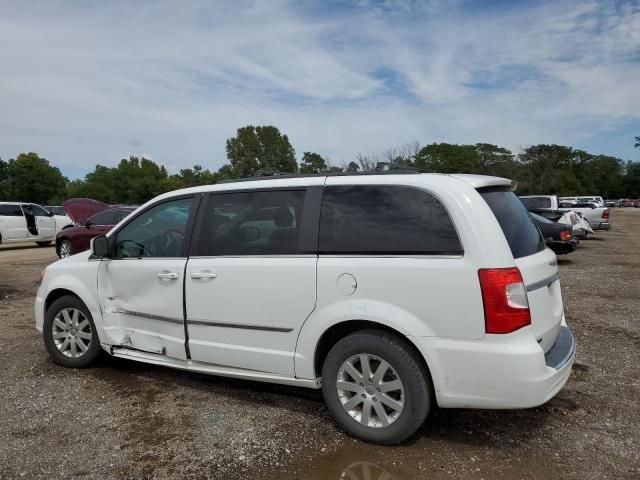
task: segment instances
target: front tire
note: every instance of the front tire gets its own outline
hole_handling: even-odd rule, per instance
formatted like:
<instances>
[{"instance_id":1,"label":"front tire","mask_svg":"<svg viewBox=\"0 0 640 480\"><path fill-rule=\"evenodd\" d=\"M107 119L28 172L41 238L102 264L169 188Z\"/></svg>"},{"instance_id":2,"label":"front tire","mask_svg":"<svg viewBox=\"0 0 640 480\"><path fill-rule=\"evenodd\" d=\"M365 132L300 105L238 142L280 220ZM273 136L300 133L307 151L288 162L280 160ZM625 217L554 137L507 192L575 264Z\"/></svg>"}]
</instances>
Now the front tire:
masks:
<instances>
[{"instance_id":1,"label":"front tire","mask_svg":"<svg viewBox=\"0 0 640 480\"><path fill-rule=\"evenodd\" d=\"M45 313L43 328L44 342L48 352L54 362L65 367L74 368L84 368L93 364L100 354L101 349L94 322L89 311L82 301L76 297L68 295L55 300Z\"/></svg>"},{"instance_id":2,"label":"front tire","mask_svg":"<svg viewBox=\"0 0 640 480\"><path fill-rule=\"evenodd\" d=\"M74 254L73 247L71 241L67 239L65 239L60 243L59 252L59 257L61 258L65 258L70 256Z\"/></svg>"},{"instance_id":3,"label":"front tire","mask_svg":"<svg viewBox=\"0 0 640 480\"><path fill-rule=\"evenodd\" d=\"M338 341L330 351L324 363L322 374L324 399L333 416L348 434L368 442L387 445L400 443L416 432L424 422L430 410L433 396L430 378L418 357L404 339L380 330L365 330L356 332Z\"/></svg>"}]
</instances>

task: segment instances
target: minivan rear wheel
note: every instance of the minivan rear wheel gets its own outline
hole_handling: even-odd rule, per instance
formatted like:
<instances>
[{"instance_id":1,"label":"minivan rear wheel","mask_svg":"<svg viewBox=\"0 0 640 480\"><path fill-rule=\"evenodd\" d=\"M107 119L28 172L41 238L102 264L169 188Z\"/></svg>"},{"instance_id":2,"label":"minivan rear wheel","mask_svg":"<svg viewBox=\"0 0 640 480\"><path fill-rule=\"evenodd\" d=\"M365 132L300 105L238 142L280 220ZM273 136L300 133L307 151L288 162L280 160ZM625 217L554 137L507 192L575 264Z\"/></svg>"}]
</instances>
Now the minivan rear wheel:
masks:
<instances>
[{"instance_id":1,"label":"minivan rear wheel","mask_svg":"<svg viewBox=\"0 0 640 480\"><path fill-rule=\"evenodd\" d=\"M350 435L369 442L381 444L396 444L411 436L424 422L431 408L432 390L430 380L417 356L407 343L401 338L380 330L363 330L349 335L337 342L328 354L323 366L322 374L324 399L335 419Z\"/></svg>"},{"instance_id":2,"label":"minivan rear wheel","mask_svg":"<svg viewBox=\"0 0 640 480\"><path fill-rule=\"evenodd\" d=\"M44 343L53 361L62 366L73 368L84 368L90 366L99 356L101 349L94 322L88 309L80 299L74 296L68 295L55 300L46 311L43 326Z\"/></svg>"}]
</instances>

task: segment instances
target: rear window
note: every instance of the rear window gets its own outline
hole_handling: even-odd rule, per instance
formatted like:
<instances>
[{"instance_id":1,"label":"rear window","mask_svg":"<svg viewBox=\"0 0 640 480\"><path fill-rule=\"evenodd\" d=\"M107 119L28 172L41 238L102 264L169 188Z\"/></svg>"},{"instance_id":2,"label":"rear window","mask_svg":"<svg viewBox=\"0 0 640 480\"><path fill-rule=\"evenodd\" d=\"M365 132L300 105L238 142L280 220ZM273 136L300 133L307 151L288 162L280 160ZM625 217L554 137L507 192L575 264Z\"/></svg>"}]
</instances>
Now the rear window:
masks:
<instances>
[{"instance_id":1,"label":"rear window","mask_svg":"<svg viewBox=\"0 0 640 480\"><path fill-rule=\"evenodd\" d=\"M419 189L399 186L334 186L325 188L322 201L319 241L319 253L336 254L397 254L462 255L462 247L450 216L440 201L428 193Z\"/></svg>"},{"instance_id":2,"label":"rear window","mask_svg":"<svg viewBox=\"0 0 640 480\"><path fill-rule=\"evenodd\" d=\"M23 216L23 214L19 206L17 204L15 205L0 205L0 216Z\"/></svg>"},{"instance_id":3,"label":"rear window","mask_svg":"<svg viewBox=\"0 0 640 480\"><path fill-rule=\"evenodd\" d=\"M478 191L492 210L501 227L515 259L529 256L545 249L545 242L538 228L524 205L512 191L503 189L485 189Z\"/></svg>"},{"instance_id":4,"label":"rear window","mask_svg":"<svg viewBox=\"0 0 640 480\"><path fill-rule=\"evenodd\" d=\"M528 210L538 209L551 208L551 199L547 197L540 197L522 198L521 196L520 201L525 205Z\"/></svg>"}]
</instances>

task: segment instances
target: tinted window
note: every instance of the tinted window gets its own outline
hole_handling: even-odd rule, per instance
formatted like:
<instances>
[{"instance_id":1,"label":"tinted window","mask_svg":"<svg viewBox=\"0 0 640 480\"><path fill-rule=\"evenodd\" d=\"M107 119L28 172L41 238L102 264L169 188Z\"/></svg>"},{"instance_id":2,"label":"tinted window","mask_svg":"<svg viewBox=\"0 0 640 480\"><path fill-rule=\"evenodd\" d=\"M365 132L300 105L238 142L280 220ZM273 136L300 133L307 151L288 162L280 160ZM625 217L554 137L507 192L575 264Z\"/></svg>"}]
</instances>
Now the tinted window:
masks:
<instances>
[{"instance_id":1,"label":"tinted window","mask_svg":"<svg viewBox=\"0 0 640 480\"><path fill-rule=\"evenodd\" d=\"M489 189L485 190L479 190L482 196L492 210L500 225L515 259L528 256L537 253L545 248L545 244L541 234L523 203L519 201L513 192L509 191L494 189Z\"/></svg>"},{"instance_id":2,"label":"tinted window","mask_svg":"<svg viewBox=\"0 0 640 480\"><path fill-rule=\"evenodd\" d=\"M558 225L558 223L535 213L531 213L532 218L536 221L540 223L548 224L553 225Z\"/></svg>"},{"instance_id":3,"label":"tinted window","mask_svg":"<svg viewBox=\"0 0 640 480\"><path fill-rule=\"evenodd\" d=\"M20 208L17 204L13 205L0 205L0 216L23 216L23 214Z\"/></svg>"},{"instance_id":4,"label":"tinted window","mask_svg":"<svg viewBox=\"0 0 640 480\"><path fill-rule=\"evenodd\" d=\"M194 250L194 256L295 254L300 252L299 240L305 190L287 190L285 191L263 191L214 194L209 197L199 241Z\"/></svg>"},{"instance_id":5,"label":"tinted window","mask_svg":"<svg viewBox=\"0 0 640 480\"><path fill-rule=\"evenodd\" d=\"M45 206L45 209L50 212L54 214L54 215L65 216L66 214L63 207L61 206Z\"/></svg>"},{"instance_id":6,"label":"tinted window","mask_svg":"<svg viewBox=\"0 0 640 480\"><path fill-rule=\"evenodd\" d=\"M338 186L325 188L323 195L320 226L319 249L320 253L349 254L462 254L462 248L453 224L445 208L436 198L424 191L412 188L396 186Z\"/></svg>"},{"instance_id":7,"label":"tinted window","mask_svg":"<svg viewBox=\"0 0 640 480\"><path fill-rule=\"evenodd\" d=\"M117 234L115 241L114 254L115 258L162 257L180 257L184 255L183 249L187 222L193 199L188 198L163 203L147 210L140 214L122 228Z\"/></svg>"},{"instance_id":8,"label":"tinted window","mask_svg":"<svg viewBox=\"0 0 640 480\"><path fill-rule=\"evenodd\" d=\"M520 199L527 209L532 210L540 208L551 208L551 199L543 197L533 197L531 198L520 198Z\"/></svg>"},{"instance_id":9,"label":"tinted window","mask_svg":"<svg viewBox=\"0 0 640 480\"><path fill-rule=\"evenodd\" d=\"M50 215L48 211L47 211L43 208L37 205L31 204L27 206L22 206L29 209L31 213L35 216L44 217L49 217Z\"/></svg>"},{"instance_id":10,"label":"tinted window","mask_svg":"<svg viewBox=\"0 0 640 480\"><path fill-rule=\"evenodd\" d=\"M93 225L115 225L115 216L116 212L111 210L101 212L95 215L88 220L87 223Z\"/></svg>"}]
</instances>

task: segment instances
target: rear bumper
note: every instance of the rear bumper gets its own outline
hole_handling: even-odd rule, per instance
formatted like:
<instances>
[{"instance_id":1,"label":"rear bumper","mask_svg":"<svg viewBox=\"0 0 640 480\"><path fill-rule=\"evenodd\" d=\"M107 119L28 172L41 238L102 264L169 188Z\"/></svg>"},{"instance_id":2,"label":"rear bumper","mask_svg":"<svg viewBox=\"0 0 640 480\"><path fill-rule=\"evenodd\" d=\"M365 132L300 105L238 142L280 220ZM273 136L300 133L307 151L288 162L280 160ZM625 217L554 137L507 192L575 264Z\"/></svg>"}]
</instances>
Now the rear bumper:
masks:
<instances>
[{"instance_id":1,"label":"rear bumper","mask_svg":"<svg viewBox=\"0 0 640 480\"><path fill-rule=\"evenodd\" d=\"M438 405L444 408L478 408L501 409L528 408L543 404L555 396L568 380L575 356L575 343L573 334L563 321L558 337L554 345L546 355L536 340L530 326L508 335L487 335L481 340L459 340L422 337L412 338L425 357L432 374Z\"/></svg>"},{"instance_id":2,"label":"rear bumper","mask_svg":"<svg viewBox=\"0 0 640 480\"><path fill-rule=\"evenodd\" d=\"M547 244L549 248L559 255L563 254L567 254L572 252L576 250L578 246L578 240L576 239L565 241L548 241Z\"/></svg>"},{"instance_id":3,"label":"rear bumper","mask_svg":"<svg viewBox=\"0 0 640 480\"><path fill-rule=\"evenodd\" d=\"M601 222L597 224L596 223L593 227L594 230L607 230L607 231L611 229L611 225L608 221L606 222Z\"/></svg>"}]
</instances>

